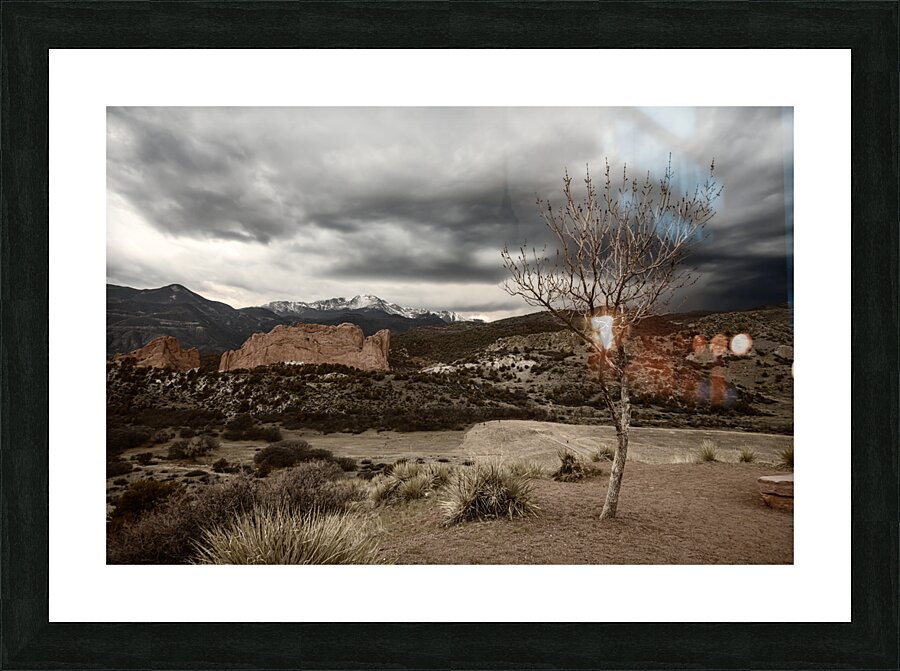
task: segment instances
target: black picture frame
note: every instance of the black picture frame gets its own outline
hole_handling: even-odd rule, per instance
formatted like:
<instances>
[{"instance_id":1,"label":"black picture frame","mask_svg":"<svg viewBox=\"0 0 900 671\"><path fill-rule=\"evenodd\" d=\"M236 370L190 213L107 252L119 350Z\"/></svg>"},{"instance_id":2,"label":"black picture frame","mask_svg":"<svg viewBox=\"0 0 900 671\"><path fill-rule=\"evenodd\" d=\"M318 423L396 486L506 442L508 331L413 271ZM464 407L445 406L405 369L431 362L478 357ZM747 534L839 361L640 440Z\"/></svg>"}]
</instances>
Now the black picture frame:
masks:
<instances>
[{"instance_id":1,"label":"black picture frame","mask_svg":"<svg viewBox=\"0 0 900 671\"><path fill-rule=\"evenodd\" d=\"M0 260L0 328L2 359L2 423L0 427L0 481L2 485L2 649L2 669L72 669L452 668L456 669L589 668L808 668L853 669L898 668L898 55L898 5L893 2L478 2L438 0L431 2L4 2L0 8L2 163L2 256ZM848 350L852 360L852 622L843 624L626 624L484 624L94 623L48 623L48 50L54 48L261 48L755 48L850 48L852 52L852 339Z\"/></svg>"}]
</instances>

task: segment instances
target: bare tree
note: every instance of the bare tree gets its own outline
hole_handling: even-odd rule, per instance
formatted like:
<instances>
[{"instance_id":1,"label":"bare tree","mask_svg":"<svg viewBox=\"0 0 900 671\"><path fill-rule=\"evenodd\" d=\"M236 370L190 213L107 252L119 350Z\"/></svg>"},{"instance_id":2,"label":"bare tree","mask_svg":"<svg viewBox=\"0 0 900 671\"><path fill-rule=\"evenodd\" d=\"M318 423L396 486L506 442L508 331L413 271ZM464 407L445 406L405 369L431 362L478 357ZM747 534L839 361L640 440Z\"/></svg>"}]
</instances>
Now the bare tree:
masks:
<instances>
[{"instance_id":1,"label":"bare tree","mask_svg":"<svg viewBox=\"0 0 900 671\"><path fill-rule=\"evenodd\" d=\"M530 305L546 309L587 344L591 353L591 367L597 371L603 401L610 414L617 433L617 445L601 520L615 517L626 460L631 416L631 396L626 372L630 360L626 344L631 329L668 304L676 291L693 283L697 276L682 264L690 249L702 238L703 229L715 213L713 204L723 189L715 182L713 161L706 182L682 197L672 193L671 155L662 178L656 183L648 172L645 180L630 179L624 166L621 184L613 184L608 160L605 171L605 183L599 194L587 168L584 199L578 201L572 191L572 180L566 170L564 181L565 204L559 209L538 197L537 204L544 221L556 239L554 253L521 245L515 258L506 247L502 254L505 266L511 275L504 285L510 295L522 297Z\"/></svg>"}]
</instances>

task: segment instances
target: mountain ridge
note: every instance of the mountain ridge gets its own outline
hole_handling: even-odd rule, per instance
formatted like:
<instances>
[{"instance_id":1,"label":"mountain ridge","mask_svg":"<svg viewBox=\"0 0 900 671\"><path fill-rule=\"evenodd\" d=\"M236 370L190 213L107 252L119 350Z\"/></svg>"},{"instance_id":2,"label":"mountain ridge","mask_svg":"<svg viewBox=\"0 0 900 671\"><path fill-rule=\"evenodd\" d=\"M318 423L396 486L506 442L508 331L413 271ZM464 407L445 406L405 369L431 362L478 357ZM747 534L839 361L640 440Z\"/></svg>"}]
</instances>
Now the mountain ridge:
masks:
<instances>
[{"instance_id":1,"label":"mountain ridge","mask_svg":"<svg viewBox=\"0 0 900 671\"><path fill-rule=\"evenodd\" d=\"M446 323L452 323L466 320L457 313L446 310L431 310L424 308L418 308L404 307L371 294L361 294L349 299L342 297L336 297L309 302L284 300L265 303L259 307L269 310L283 316L303 313L310 310L329 311L371 309L378 310L387 314L400 316L410 319L415 319L423 316L434 315Z\"/></svg>"}]
</instances>

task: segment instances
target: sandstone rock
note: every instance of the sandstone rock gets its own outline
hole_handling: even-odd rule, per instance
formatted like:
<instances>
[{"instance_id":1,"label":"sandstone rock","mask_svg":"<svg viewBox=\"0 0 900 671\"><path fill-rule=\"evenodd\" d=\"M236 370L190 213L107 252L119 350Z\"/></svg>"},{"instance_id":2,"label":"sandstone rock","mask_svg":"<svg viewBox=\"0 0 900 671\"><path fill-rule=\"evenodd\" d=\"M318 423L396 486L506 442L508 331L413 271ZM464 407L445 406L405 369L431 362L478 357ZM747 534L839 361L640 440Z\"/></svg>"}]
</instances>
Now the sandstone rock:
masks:
<instances>
[{"instance_id":1,"label":"sandstone rock","mask_svg":"<svg viewBox=\"0 0 900 671\"><path fill-rule=\"evenodd\" d=\"M113 362L121 363L126 357L134 360L137 367L169 368L181 371L188 371L200 367L200 352L195 348L186 350L182 348L176 339L170 336L162 336L153 340L146 345L125 355L120 354L114 355Z\"/></svg>"},{"instance_id":2,"label":"sandstone rock","mask_svg":"<svg viewBox=\"0 0 900 671\"><path fill-rule=\"evenodd\" d=\"M765 504L775 509L793 510L793 483L794 477L792 473L785 475L779 475L763 476L758 479L758 487Z\"/></svg>"},{"instance_id":3,"label":"sandstone rock","mask_svg":"<svg viewBox=\"0 0 900 671\"><path fill-rule=\"evenodd\" d=\"M793 497L780 496L771 494L761 494L766 505L774 509L787 510L793 510Z\"/></svg>"},{"instance_id":4,"label":"sandstone rock","mask_svg":"<svg viewBox=\"0 0 900 671\"><path fill-rule=\"evenodd\" d=\"M221 357L219 371L228 371L242 368L247 369L281 362L311 364L334 363L365 370L389 370L388 355L390 334L388 330L382 330L369 337L365 337L360 327L353 324L345 323L337 326L327 326L314 324L280 325L268 333L257 333L250 337L240 349L226 352Z\"/></svg>"},{"instance_id":5,"label":"sandstone rock","mask_svg":"<svg viewBox=\"0 0 900 671\"><path fill-rule=\"evenodd\" d=\"M763 476L758 479L758 486L761 493L793 497L794 474L790 474Z\"/></svg>"}]
</instances>

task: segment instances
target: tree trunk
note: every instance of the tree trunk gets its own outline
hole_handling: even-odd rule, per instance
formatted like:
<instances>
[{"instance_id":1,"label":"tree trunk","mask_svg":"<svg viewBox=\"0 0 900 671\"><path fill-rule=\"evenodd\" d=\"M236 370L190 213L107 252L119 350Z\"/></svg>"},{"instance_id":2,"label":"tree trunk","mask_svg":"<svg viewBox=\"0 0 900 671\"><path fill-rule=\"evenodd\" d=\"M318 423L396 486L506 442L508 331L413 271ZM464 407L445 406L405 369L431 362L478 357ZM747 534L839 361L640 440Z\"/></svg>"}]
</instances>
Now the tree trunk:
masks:
<instances>
[{"instance_id":1,"label":"tree trunk","mask_svg":"<svg viewBox=\"0 0 900 671\"><path fill-rule=\"evenodd\" d=\"M614 518L616 515L620 490L625 469L629 438L631 411L630 395L627 382L622 374L621 381L621 390L620 403L617 409L619 415L616 422L617 436L617 446L613 461L606 498L600 519Z\"/></svg>"}]
</instances>

